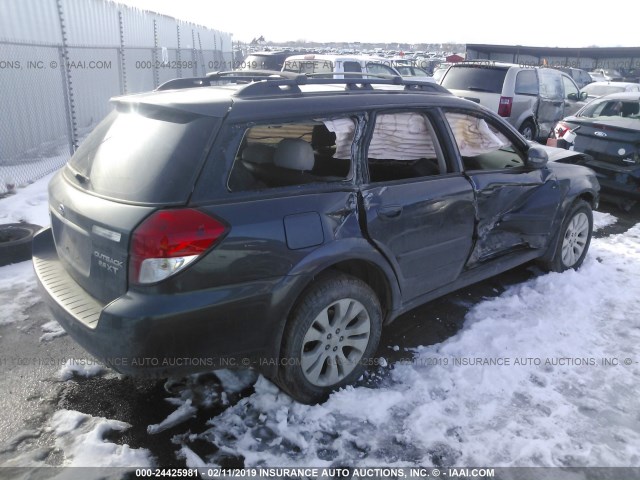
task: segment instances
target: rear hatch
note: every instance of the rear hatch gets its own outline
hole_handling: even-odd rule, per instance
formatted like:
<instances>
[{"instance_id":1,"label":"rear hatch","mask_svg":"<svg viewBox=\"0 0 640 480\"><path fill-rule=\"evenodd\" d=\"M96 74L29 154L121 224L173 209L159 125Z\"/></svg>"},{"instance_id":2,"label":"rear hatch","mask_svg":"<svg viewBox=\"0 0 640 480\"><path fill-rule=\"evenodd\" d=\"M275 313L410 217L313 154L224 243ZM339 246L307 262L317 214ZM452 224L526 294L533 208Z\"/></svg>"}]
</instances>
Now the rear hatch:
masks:
<instances>
[{"instance_id":1,"label":"rear hatch","mask_svg":"<svg viewBox=\"0 0 640 480\"><path fill-rule=\"evenodd\" d=\"M640 120L635 119L610 117L612 119L590 120L571 119L571 126L580 126L576 132L575 150L589 154L596 160L624 167L640 165Z\"/></svg>"},{"instance_id":2,"label":"rear hatch","mask_svg":"<svg viewBox=\"0 0 640 480\"><path fill-rule=\"evenodd\" d=\"M131 233L141 221L158 208L183 205L187 202L198 174L206 157L207 149L220 119L171 108L130 103L121 104L99 124L81 145L65 167L49 184L49 194L52 229L58 255L63 266L79 285L99 301L107 303L126 292Z\"/></svg>"},{"instance_id":3,"label":"rear hatch","mask_svg":"<svg viewBox=\"0 0 640 480\"><path fill-rule=\"evenodd\" d=\"M441 85L451 91L454 95L465 98L480 104L495 112L498 112L500 98L503 90L504 81L508 71L508 67L491 66L486 64L478 64L476 65L468 65L452 66L447 72L441 82Z\"/></svg>"}]
</instances>

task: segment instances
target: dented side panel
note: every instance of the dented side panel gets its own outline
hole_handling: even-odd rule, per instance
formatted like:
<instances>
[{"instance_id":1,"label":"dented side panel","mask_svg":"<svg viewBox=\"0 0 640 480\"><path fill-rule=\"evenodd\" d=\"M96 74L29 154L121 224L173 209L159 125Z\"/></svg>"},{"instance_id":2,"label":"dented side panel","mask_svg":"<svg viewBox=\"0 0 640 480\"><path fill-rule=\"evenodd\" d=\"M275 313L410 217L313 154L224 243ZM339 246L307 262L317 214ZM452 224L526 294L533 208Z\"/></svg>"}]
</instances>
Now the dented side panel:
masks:
<instances>
[{"instance_id":1,"label":"dented side panel","mask_svg":"<svg viewBox=\"0 0 640 480\"><path fill-rule=\"evenodd\" d=\"M467 267L472 267L486 260L519 248L537 249L546 247L552 231L553 221L559 208L562 190L546 168L532 171L523 170L510 172L477 172L470 176L477 199L477 224L475 245L467 263Z\"/></svg>"}]
</instances>

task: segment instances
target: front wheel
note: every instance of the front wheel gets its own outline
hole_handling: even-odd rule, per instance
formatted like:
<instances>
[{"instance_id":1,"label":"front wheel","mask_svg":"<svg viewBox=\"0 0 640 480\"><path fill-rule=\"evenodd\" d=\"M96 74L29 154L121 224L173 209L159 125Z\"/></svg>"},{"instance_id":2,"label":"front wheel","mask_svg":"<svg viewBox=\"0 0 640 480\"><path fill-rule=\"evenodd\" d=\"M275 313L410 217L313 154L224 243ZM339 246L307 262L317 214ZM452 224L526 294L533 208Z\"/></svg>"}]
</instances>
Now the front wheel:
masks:
<instances>
[{"instance_id":1,"label":"front wheel","mask_svg":"<svg viewBox=\"0 0 640 480\"><path fill-rule=\"evenodd\" d=\"M339 273L332 273L319 280L304 293L293 313L284 335L280 367L276 381L280 387L300 402L310 404L322 401L334 390L352 383L360 377L377 349L381 332L381 307L374 291L364 282L354 277Z\"/></svg>"},{"instance_id":2,"label":"front wheel","mask_svg":"<svg viewBox=\"0 0 640 480\"><path fill-rule=\"evenodd\" d=\"M582 264L587 253L591 239L593 227L593 216L591 206L582 199L573 204L563 222L557 239L556 248L553 258L548 263L548 268L553 271L560 272L570 269L578 269Z\"/></svg>"}]
</instances>

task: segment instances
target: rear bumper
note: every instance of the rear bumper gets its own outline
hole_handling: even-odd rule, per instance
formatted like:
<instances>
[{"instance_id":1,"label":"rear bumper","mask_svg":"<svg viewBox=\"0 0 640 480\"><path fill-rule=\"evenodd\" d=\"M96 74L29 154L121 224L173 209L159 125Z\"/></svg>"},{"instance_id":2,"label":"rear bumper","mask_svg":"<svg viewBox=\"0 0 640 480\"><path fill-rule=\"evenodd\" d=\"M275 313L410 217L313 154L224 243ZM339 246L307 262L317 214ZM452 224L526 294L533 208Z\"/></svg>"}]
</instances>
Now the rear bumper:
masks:
<instances>
[{"instance_id":1,"label":"rear bumper","mask_svg":"<svg viewBox=\"0 0 640 480\"><path fill-rule=\"evenodd\" d=\"M131 291L105 305L93 298L66 273L57 256L51 229L43 229L33 239L33 262L42 294L57 320L69 335L91 354L120 373L148 377L159 377L225 368L257 368L269 347L268 341L279 319L286 318L285 301L273 305L273 298L287 298L282 293L283 285L288 285L287 279L272 279L181 294L147 295Z\"/></svg>"},{"instance_id":2,"label":"rear bumper","mask_svg":"<svg viewBox=\"0 0 640 480\"><path fill-rule=\"evenodd\" d=\"M595 172L603 191L618 196L637 200L640 199L640 166L636 165L627 167L613 165L597 160L587 160L584 164Z\"/></svg>"}]
</instances>

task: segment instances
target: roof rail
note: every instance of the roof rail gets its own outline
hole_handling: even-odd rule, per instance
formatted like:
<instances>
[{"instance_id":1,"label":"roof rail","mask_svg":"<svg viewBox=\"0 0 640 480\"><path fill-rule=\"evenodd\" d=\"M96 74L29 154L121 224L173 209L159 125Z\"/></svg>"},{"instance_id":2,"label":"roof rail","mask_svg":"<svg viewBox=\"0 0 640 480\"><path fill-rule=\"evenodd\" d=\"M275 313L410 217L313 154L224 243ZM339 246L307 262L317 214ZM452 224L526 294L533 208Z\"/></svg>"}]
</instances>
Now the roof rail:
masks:
<instances>
[{"instance_id":1,"label":"roof rail","mask_svg":"<svg viewBox=\"0 0 640 480\"><path fill-rule=\"evenodd\" d=\"M404 86L406 91L416 91L450 93L445 88L435 83L409 79L398 76L379 74L365 74L358 72L339 72L345 78L327 78L328 73L309 74L281 71L256 70L254 71L233 71L211 72L204 77L182 78L170 80L159 86L155 91L211 86L224 82L247 83L233 95L240 97L268 96L286 94L301 94L300 85L314 85L345 84L345 90L352 91L373 90L373 85L393 85Z\"/></svg>"}]
</instances>

